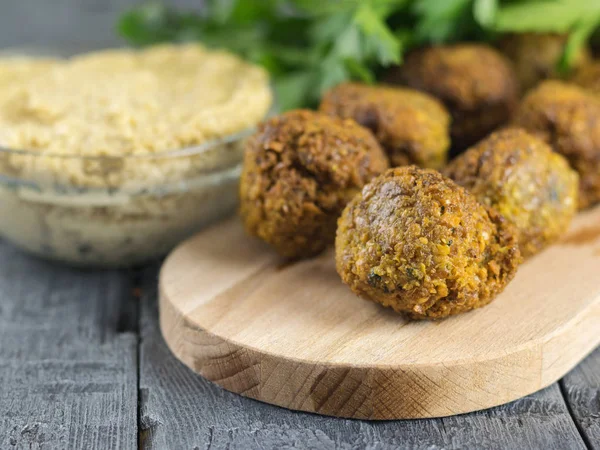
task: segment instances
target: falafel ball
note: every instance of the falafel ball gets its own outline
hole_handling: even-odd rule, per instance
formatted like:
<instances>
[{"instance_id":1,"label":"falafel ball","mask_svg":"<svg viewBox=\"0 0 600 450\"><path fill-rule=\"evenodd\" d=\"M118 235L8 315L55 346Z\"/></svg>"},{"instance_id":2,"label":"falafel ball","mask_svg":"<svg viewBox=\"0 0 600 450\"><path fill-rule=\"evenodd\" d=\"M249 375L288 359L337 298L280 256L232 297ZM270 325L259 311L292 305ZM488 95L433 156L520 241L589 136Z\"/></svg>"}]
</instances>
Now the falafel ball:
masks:
<instances>
[{"instance_id":1,"label":"falafel ball","mask_svg":"<svg viewBox=\"0 0 600 450\"><path fill-rule=\"evenodd\" d=\"M452 117L451 131L453 152L459 152L476 142L504 123L508 121L518 102L519 87L513 67L503 55L489 46L477 44L457 44L453 45L431 47L417 50L408 54L403 65L393 71L389 77L390 81L405 85L429 93L442 101L448 109Z\"/></svg>"},{"instance_id":2,"label":"falafel ball","mask_svg":"<svg viewBox=\"0 0 600 450\"><path fill-rule=\"evenodd\" d=\"M530 257L558 239L567 229L577 210L578 176L563 157L555 152L544 142L521 129L514 128L500 131L494 133L452 161L448 167L444 170L444 174L473 193L479 202L495 209L517 228L520 250L524 257Z\"/></svg>"},{"instance_id":3,"label":"falafel ball","mask_svg":"<svg viewBox=\"0 0 600 450\"><path fill-rule=\"evenodd\" d=\"M445 165L450 144L449 128L450 118L444 106L436 99L424 93L409 89L381 86L370 86L357 83L343 83L327 92L321 102L320 111L343 118L351 118L371 130L387 153L392 166L400 166L409 164L438 169Z\"/></svg>"},{"instance_id":4,"label":"falafel ball","mask_svg":"<svg viewBox=\"0 0 600 450\"><path fill-rule=\"evenodd\" d=\"M472 194L434 170L407 166L388 170L365 186L362 192L348 204L338 222L336 241L336 268L343 281L357 294L414 318L442 318L486 305L502 290L513 277L521 260L515 229L498 213L479 204Z\"/></svg>"},{"instance_id":5,"label":"falafel ball","mask_svg":"<svg viewBox=\"0 0 600 450\"><path fill-rule=\"evenodd\" d=\"M600 98L577 86L560 81L550 80L541 83L524 98L519 107L513 121L514 125L523 128L550 144L553 149L564 156L579 174L579 208L583 209L600 202Z\"/></svg>"},{"instance_id":6,"label":"falafel ball","mask_svg":"<svg viewBox=\"0 0 600 450\"><path fill-rule=\"evenodd\" d=\"M595 61L595 62L585 65L575 72L575 73L571 80L574 83L592 92L597 95L600 95L600 61Z\"/></svg>"},{"instance_id":7,"label":"falafel ball","mask_svg":"<svg viewBox=\"0 0 600 450\"><path fill-rule=\"evenodd\" d=\"M519 33L505 36L499 43L500 49L512 62L523 93L545 79L559 77L556 68L562 55L568 38L567 34L547 33ZM575 68L580 67L590 60L589 49L583 47L576 53L573 63Z\"/></svg>"},{"instance_id":8,"label":"falafel ball","mask_svg":"<svg viewBox=\"0 0 600 450\"><path fill-rule=\"evenodd\" d=\"M318 253L334 241L337 218L347 203L371 179L389 168L387 157L372 134L352 120L344 120L308 110L295 110L273 118L260 125L257 132L247 141L240 187L240 212L248 232L271 244L281 255L291 258L309 257Z\"/></svg>"}]
</instances>

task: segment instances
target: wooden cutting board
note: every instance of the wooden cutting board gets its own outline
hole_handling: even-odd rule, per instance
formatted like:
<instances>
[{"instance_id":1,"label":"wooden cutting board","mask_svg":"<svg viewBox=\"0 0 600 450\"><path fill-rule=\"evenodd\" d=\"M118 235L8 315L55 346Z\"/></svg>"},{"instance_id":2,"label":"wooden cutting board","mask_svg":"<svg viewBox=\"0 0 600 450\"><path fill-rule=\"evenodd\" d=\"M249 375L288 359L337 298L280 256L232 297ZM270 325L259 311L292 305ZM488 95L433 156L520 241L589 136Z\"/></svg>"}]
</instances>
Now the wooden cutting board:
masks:
<instances>
[{"instance_id":1,"label":"wooden cutting board","mask_svg":"<svg viewBox=\"0 0 600 450\"><path fill-rule=\"evenodd\" d=\"M474 411L509 402L547 386L564 375L600 343L600 207L577 217L567 238L523 265L513 282L490 306L438 322L423 321L413 322L375 304L358 298L341 282L335 270L333 250L311 260L287 265L262 243L245 235L238 219L232 219L203 232L179 246L166 261L160 274L160 324L165 340L174 354L194 371L232 392L287 408L350 418L385 419L438 417Z\"/></svg>"}]
</instances>

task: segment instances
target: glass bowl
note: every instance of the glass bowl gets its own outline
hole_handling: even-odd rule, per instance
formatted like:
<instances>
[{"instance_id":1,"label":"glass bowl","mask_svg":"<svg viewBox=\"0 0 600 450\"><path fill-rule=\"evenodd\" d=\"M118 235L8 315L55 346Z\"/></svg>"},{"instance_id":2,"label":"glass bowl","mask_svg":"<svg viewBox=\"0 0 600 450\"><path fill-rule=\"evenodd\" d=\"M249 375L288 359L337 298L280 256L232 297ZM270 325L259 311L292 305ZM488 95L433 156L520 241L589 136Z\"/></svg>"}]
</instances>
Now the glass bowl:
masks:
<instances>
[{"instance_id":1,"label":"glass bowl","mask_svg":"<svg viewBox=\"0 0 600 450\"><path fill-rule=\"evenodd\" d=\"M88 157L42 153L24 150L0 148L0 235L30 253L78 266L119 267L138 265L164 255L178 243L203 227L235 211L237 203L239 177L245 139L253 130L247 130L241 133L193 147L147 155L132 155L120 157Z\"/></svg>"},{"instance_id":2,"label":"glass bowl","mask_svg":"<svg viewBox=\"0 0 600 450\"><path fill-rule=\"evenodd\" d=\"M154 153L117 156L81 156L87 152L54 153L0 147L0 237L35 255L77 266L114 268L136 266L165 255L176 245L202 228L235 212L238 201L238 188L245 140L255 129L251 128L226 137L212 140L197 146ZM83 54L82 49L14 48L0 50L0 57L64 58ZM276 113L276 105L272 104L266 118Z\"/></svg>"}]
</instances>

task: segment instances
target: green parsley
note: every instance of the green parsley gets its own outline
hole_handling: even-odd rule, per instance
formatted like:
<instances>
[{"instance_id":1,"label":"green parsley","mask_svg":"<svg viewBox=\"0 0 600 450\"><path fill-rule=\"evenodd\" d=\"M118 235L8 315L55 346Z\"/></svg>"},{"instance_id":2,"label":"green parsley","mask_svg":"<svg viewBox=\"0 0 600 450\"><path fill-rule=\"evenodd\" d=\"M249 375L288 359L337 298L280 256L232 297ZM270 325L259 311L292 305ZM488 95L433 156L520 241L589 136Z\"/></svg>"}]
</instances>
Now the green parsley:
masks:
<instances>
[{"instance_id":1,"label":"green parsley","mask_svg":"<svg viewBox=\"0 0 600 450\"><path fill-rule=\"evenodd\" d=\"M576 54L600 27L600 1L588 0L205 0L203 8L196 11L178 11L156 2L148 3L126 12L120 19L117 27L120 35L136 47L165 42L200 41L211 47L224 48L266 68L272 77L279 106L283 109L315 105L324 91L344 80L360 80L367 83L375 82L379 72L388 66L401 63L405 52L418 45L466 40L487 41L502 33L517 32L556 32L570 34L558 67L563 73L568 71Z\"/></svg>"}]
</instances>

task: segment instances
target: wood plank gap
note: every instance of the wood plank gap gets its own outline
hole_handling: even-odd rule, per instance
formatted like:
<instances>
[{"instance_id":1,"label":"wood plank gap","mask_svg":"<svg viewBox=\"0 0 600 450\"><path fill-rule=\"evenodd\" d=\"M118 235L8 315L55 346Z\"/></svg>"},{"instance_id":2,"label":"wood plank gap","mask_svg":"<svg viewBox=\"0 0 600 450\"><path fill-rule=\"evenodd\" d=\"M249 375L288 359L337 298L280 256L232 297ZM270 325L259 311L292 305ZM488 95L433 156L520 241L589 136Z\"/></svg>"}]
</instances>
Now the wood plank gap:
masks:
<instances>
[{"instance_id":1,"label":"wood plank gap","mask_svg":"<svg viewBox=\"0 0 600 450\"><path fill-rule=\"evenodd\" d=\"M141 326L141 302L143 297L144 275L144 269L138 268L130 271L129 275L132 288L131 296L135 306L135 332L137 337L136 348L136 384L137 400L136 404L137 440L137 448L141 450L143 446L142 425L141 427L142 417L142 400L141 385L140 381L141 377L141 347L142 343Z\"/></svg>"},{"instance_id":2,"label":"wood plank gap","mask_svg":"<svg viewBox=\"0 0 600 450\"><path fill-rule=\"evenodd\" d=\"M130 279L125 272L78 270L29 257L0 239L0 363L0 448L94 448L110 450L135 448L137 439L136 343L137 306L132 304Z\"/></svg>"},{"instance_id":3,"label":"wood plank gap","mask_svg":"<svg viewBox=\"0 0 600 450\"><path fill-rule=\"evenodd\" d=\"M566 388L565 384L564 379L559 380L558 384L561 395L565 403L568 412L575 425L580 436L584 444L588 450L593 450L593 446L589 438L585 432L575 414L572 406L569 400L569 397Z\"/></svg>"}]
</instances>

